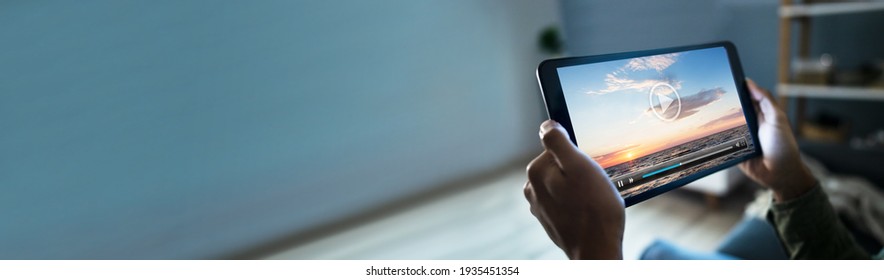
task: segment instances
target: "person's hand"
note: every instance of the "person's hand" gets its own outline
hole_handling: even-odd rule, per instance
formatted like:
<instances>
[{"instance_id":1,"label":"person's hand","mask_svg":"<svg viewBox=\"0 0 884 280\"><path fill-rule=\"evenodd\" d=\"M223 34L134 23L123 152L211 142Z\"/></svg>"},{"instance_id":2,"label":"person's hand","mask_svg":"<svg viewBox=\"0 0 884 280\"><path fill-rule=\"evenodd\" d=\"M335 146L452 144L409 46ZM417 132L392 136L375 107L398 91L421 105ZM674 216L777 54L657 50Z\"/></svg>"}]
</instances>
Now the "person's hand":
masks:
<instances>
[{"instance_id":1,"label":"person's hand","mask_svg":"<svg viewBox=\"0 0 884 280\"><path fill-rule=\"evenodd\" d=\"M572 259L622 259L622 242L625 219L623 200L603 169L575 146L570 140L564 128L556 122L548 120L541 125L540 136L545 150L527 166L528 180L524 189L525 195L531 206L531 212L539 221L551 239L559 247Z\"/></svg>"},{"instance_id":2,"label":"person's hand","mask_svg":"<svg viewBox=\"0 0 884 280\"><path fill-rule=\"evenodd\" d=\"M747 78L747 83L757 114L759 143L762 148L763 156L751 159L740 164L739 168L749 177L760 184L771 189L774 193L774 198L778 201L785 201L800 196L815 186L816 180L802 162L796 141L793 135L787 118L784 112L777 108L770 93L758 86L755 82Z\"/></svg>"}]
</instances>

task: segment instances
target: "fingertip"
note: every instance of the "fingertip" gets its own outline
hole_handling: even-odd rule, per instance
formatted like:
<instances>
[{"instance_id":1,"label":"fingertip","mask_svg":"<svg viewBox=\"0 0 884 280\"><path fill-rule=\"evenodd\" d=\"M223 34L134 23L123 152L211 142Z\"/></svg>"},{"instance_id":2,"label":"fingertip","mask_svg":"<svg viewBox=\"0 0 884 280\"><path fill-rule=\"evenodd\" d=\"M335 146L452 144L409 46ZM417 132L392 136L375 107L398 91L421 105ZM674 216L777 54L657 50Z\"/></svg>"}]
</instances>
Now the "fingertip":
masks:
<instances>
[{"instance_id":1,"label":"fingertip","mask_svg":"<svg viewBox=\"0 0 884 280\"><path fill-rule=\"evenodd\" d=\"M555 129L556 127L560 127L560 126L556 121L552 120L546 120L541 124L540 128L540 132L541 136L551 130Z\"/></svg>"},{"instance_id":2,"label":"fingertip","mask_svg":"<svg viewBox=\"0 0 884 280\"><path fill-rule=\"evenodd\" d=\"M541 140L547 149L554 149L559 148L563 143L561 142L568 141L570 144L570 139L567 137L568 133L558 123L552 122L548 127L542 127L541 136Z\"/></svg>"},{"instance_id":3,"label":"fingertip","mask_svg":"<svg viewBox=\"0 0 884 280\"><path fill-rule=\"evenodd\" d=\"M764 96L761 91L762 91L754 81L748 78L746 78L747 84L747 86L750 92L751 97L756 100L761 100L765 97Z\"/></svg>"}]
</instances>

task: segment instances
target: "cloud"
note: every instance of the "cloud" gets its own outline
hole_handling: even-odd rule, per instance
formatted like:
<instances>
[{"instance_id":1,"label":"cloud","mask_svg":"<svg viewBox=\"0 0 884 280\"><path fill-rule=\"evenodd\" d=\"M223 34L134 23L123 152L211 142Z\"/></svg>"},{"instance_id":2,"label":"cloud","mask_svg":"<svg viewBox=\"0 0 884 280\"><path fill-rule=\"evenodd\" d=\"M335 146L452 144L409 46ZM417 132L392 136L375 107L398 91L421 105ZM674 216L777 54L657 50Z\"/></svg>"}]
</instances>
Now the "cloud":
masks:
<instances>
[{"instance_id":1,"label":"cloud","mask_svg":"<svg viewBox=\"0 0 884 280\"><path fill-rule=\"evenodd\" d=\"M697 128L699 129L704 129L713 127L735 121L736 120L742 120L744 116L742 109L738 108L733 108L728 110L728 114L724 116L717 118L702 125Z\"/></svg>"},{"instance_id":2,"label":"cloud","mask_svg":"<svg viewBox=\"0 0 884 280\"><path fill-rule=\"evenodd\" d=\"M690 116L698 112L701 108L721 99L726 92L720 87L712 89L702 90L695 94L683 97L681 97L681 111L676 121ZM676 110L667 110L663 115L664 118L670 118L675 114ZM645 112L651 112L652 108L648 108Z\"/></svg>"},{"instance_id":3,"label":"cloud","mask_svg":"<svg viewBox=\"0 0 884 280\"><path fill-rule=\"evenodd\" d=\"M617 91L628 90L634 90L638 92L645 92L655 85L661 83L668 83L677 89L681 89L681 81L676 81L670 78L660 79L647 79L639 81L623 77L623 74L615 73L606 74L605 82L606 84L606 88L596 91L591 90L586 92L589 94L595 94L599 95Z\"/></svg>"},{"instance_id":4,"label":"cloud","mask_svg":"<svg viewBox=\"0 0 884 280\"><path fill-rule=\"evenodd\" d=\"M678 53L672 53L674 54L653 55L655 56L642 57L630 59L628 63L623 67L627 69L634 71L651 70L652 69L661 72L673 64L677 61Z\"/></svg>"},{"instance_id":5,"label":"cloud","mask_svg":"<svg viewBox=\"0 0 884 280\"><path fill-rule=\"evenodd\" d=\"M629 77L630 73L638 71L654 70L659 73L666 69L677 61L678 54L665 54L646 57L635 58L631 59L623 66L611 73L606 74L604 81L605 81L606 88L598 90L589 90L585 93L599 95L617 91L628 90L633 90L637 92L642 92L646 91L658 83L668 83L679 89L682 82L674 80L671 76L659 79L644 79L638 80Z\"/></svg>"},{"instance_id":6,"label":"cloud","mask_svg":"<svg viewBox=\"0 0 884 280\"><path fill-rule=\"evenodd\" d=\"M712 89L706 90L702 90L696 94L681 98L681 112L679 119L698 113L701 108L721 99L726 92L720 87Z\"/></svg>"}]
</instances>

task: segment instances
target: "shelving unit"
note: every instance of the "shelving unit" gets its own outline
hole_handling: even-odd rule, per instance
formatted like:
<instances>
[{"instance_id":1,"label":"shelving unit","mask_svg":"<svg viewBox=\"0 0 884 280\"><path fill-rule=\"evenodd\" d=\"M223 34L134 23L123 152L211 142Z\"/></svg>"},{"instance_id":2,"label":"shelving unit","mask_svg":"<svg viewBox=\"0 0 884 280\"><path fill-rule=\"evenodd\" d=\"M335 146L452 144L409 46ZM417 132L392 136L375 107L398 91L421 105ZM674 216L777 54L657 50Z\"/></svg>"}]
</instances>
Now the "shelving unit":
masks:
<instances>
[{"instance_id":1,"label":"shelving unit","mask_svg":"<svg viewBox=\"0 0 884 280\"><path fill-rule=\"evenodd\" d=\"M884 10L884 2L842 2L838 3L827 3L805 4L795 4L787 5L786 3L780 8L779 13L780 17L785 18L790 18L831 15L857 13L877 11Z\"/></svg>"},{"instance_id":2,"label":"shelving unit","mask_svg":"<svg viewBox=\"0 0 884 280\"><path fill-rule=\"evenodd\" d=\"M884 88L870 88L860 87L838 86L812 85L792 84L780 84L776 87L780 97L795 97L818 98L846 99L853 100L875 100L884 101Z\"/></svg>"},{"instance_id":3,"label":"shelving unit","mask_svg":"<svg viewBox=\"0 0 884 280\"><path fill-rule=\"evenodd\" d=\"M801 84L793 82L791 73L792 51L792 33L797 31L797 58L806 59L810 56L810 35L812 18L825 16L877 12L884 11L884 1L813 3L798 2L791 0L781 0L781 5L779 11L780 21L778 79L777 92L781 102L787 109L790 99L796 103L795 122L795 129L799 136L805 136L802 130L805 125L804 118L805 98L823 98L834 99L884 101L884 88L879 88ZM877 36L880 34L870 34L870 36ZM797 27L793 31L793 23Z\"/></svg>"}]
</instances>

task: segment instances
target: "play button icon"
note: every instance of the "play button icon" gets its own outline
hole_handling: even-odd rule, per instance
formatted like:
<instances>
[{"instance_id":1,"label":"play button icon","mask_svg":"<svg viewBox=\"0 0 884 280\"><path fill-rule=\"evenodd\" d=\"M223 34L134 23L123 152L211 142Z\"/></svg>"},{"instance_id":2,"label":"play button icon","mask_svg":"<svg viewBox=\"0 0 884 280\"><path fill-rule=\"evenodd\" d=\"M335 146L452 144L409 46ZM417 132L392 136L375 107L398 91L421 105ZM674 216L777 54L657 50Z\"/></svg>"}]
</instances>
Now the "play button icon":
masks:
<instances>
[{"instance_id":1,"label":"play button icon","mask_svg":"<svg viewBox=\"0 0 884 280\"><path fill-rule=\"evenodd\" d=\"M676 120L680 114L681 108L681 102L679 94L674 87L667 83L658 83L652 87L649 92L649 104L653 113L661 120L668 122Z\"/></svg>"},{"instance_id":2,"label":"play button icon","mask_svg":"<svg viewBox=\"0 0 884 280\"><path fill-rule=\"evenodd\" d=\"M666 95L657 95L657 96L659 99L660 103L661 111L665 112L674 100Z\"/></svg>"}]
</instances>

